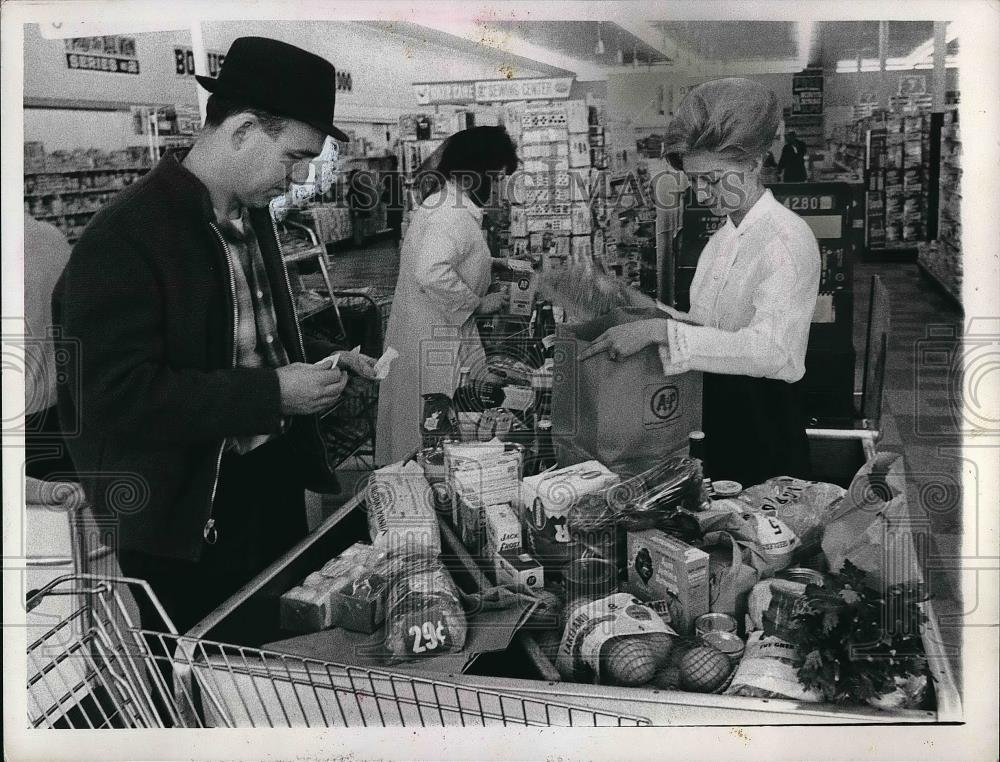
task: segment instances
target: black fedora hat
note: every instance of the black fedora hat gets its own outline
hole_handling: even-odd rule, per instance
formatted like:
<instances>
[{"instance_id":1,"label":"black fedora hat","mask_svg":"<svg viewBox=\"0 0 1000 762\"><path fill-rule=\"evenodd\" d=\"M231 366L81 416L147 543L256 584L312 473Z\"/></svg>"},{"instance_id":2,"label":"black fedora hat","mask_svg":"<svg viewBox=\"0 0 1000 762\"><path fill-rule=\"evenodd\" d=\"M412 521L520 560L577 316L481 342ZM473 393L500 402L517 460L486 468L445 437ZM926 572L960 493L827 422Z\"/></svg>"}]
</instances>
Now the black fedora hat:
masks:
<instances>
[{"instance_id":1,"label":"black fedora hat","mask_svg":"<svg viewBox=\"0 0 1000 762\"><path fill-rule=\"evenodd\" d=\"M336 71L334 66L321 57L297 47L274 39L259 37L243 37L235 40L226 55L218 77L196 76L197 81L209 92L271 113L305 123L341 141L349 141L348 136L333 124L336 89Z\"/></svg>"}]
</instances>

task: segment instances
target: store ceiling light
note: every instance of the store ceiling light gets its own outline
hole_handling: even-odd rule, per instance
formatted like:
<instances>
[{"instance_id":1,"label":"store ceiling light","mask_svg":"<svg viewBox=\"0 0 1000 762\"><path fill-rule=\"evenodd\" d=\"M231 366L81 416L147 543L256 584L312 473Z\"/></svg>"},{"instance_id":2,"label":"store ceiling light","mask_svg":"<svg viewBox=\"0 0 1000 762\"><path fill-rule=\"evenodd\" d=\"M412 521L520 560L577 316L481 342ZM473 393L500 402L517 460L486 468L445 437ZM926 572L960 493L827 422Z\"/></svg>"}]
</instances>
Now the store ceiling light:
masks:
<instances>
[{"instance_id":1,"label":"store ceiling light","mask_svg":"<svg viewBox=\"0 0 1000 762\"><path fill-rule=\"evenodd\" d=\"M601 33L602 22L598 22L598 36L597 43L595 49L595 54L602 57L605 53L605 45Z\"/></svg>"}]
</instances>

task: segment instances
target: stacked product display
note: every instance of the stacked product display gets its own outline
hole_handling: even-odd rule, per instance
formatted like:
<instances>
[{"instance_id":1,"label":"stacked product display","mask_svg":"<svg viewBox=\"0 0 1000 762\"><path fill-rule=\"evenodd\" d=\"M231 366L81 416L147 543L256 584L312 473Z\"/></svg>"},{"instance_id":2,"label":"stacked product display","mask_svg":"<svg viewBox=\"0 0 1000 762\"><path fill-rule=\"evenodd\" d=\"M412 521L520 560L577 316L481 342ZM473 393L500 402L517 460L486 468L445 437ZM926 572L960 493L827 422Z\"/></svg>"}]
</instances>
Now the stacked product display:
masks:
<instances>
[{"instance_id":1,"label":"stacked product display","mask_svg":"<svg viewBox=\"0 0 1000 762\"><path fill-rule=\"evenodd\" d=\"M890 247L902 244L913 245L924 237L924 218L926 205L925 188L925 179L928 173L928 159L925 150L925 129L930 130L922 115L910 115L892 114L886 120L887 158L885 176L886 245Z\"/></svg>"},{"instance_id":2,"label":"stacked product display","mask_svg":"<svg viewBox=\"0 0 1000 762\"><path fill-rule=\"evenodd\" d=\"M96 150L57 151L46 153L42 144L28 141L24 148L24 197L25 211L36 219L48 221L60 228L71 243L75 242L92 216L118 192L134 182L150 169L148 152L140 147L112 152Z\"/></svg>"},{"instance_id":3,"label":"stacked product display","mask_svg":"<svg viewBox=\"0 0 1000 762\"><path fill-rule=\"evenodd\" d=\"M504 109L504 124L519 146L523 182L517 184L510 209L510 256L530 262L545 274L565 267L569 261L593 261L611 276L652 295L655 290L654 211L649 201L648 178L625 172L627 147L623 152L609 142L602 105L576 100L564 102L512 103Z\"/></svg>"},{"instance_id":4,"label":"stacked product display","mask_svg":"<svg viewBox=\"0 0 1000 762\"><path fill-rule=\"evenodd\" d=\"M938 232L937 239L921 244L918 250L918 262L926 273L932 277L950 294L957 300L961 299L963 268L962 262L961 227L962 176L961 161L962 143L957 109L953 108L944 114L941 139L940 179Z\"/></svg>"},{"instance_id":5,"label":"stacked product display","mask_svg":"<svg viewBox=\"0 0 1000 762\"><path fill-rule=\"evenodd\" d=\"M592 165L591 127L590 110L584 101L516 103L505 106L503 118L506 129L518 146L522 182L515 188L510 209L510 247L513 258L529 261L537 269L544 271L561 268L571 259L589 258L593 252L594 218L590 203L590 189L600 181L599 169ZM603 155L603 132L599 132L602 144L599 149Z\"/></svg>"}]
</instances>

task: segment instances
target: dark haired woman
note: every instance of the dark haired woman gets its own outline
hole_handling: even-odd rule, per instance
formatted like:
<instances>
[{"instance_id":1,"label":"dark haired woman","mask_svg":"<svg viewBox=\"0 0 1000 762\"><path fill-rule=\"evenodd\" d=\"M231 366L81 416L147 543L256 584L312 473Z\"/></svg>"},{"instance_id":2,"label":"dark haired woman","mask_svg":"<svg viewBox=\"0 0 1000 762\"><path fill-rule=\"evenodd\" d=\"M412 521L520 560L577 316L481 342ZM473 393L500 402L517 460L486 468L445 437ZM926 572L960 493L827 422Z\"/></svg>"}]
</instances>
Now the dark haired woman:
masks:
<instances>
[{"instance_id":1,"label":"dark haired woman","mask_svg":"<svg viewBox=\"0 0 1000 762\"><path fill-rule=\"evenodd\" d=\"M492 258L482 230L483 213L504 173L512 173L517 167L516 149L502 127L478 127L458 132L448 139L436 168L442 188L425 199L410 221L401 249L400 268L385 343L400 353L387 379L380 385L376 440L376 464L394 463L413 453L421 444L420 426L423 395L433 393L454 394L460 367L482 368L486 360L473 316L494 313L503 307L505 296L486 293L491 279Z\"/></svg>"},{"instance_id":2,"label":"dark haired woman","mask_svg":"<svg viewBox=\"0 0 1000 762\"><path fill-rule=\"evenodd\" d=\"M703 426L706 436L706 472L714 479L732 479L748 487L777 475L808 476L810 468L801 391L805 354L820 279L820 257L816 239L803 219L777 202L761 182L762 165L780 124L781 110L773 92L748 79L728 78L702 84L689 92L668 128L663 151L672 164L685 173L700 203L727 220L702 251L690 292L691 309L687 314L671 311L671 318L645 320L610 329L581 354L582 359L607 350L612 360L626 357L653 343L658 346L667 375L691 370L704 372Z\"/></svg>"}]
</instances>

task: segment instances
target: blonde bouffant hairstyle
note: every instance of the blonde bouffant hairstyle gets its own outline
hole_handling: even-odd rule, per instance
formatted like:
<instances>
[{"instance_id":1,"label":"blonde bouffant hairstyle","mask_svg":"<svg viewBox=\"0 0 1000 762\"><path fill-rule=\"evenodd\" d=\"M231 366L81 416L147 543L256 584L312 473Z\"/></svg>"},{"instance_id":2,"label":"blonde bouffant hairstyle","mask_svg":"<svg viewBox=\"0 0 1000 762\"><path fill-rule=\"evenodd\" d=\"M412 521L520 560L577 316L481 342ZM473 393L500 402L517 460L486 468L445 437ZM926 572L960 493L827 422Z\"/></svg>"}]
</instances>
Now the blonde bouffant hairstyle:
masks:
<instances>
[{"instance_id":1,"label":"blonde bouffant hairstyle","mask_svg":"<svg viewBox=\"0 0 1000 762\"><path fill-rule=\"evenodd\" d=\"M732 77L710 81L696 86L685 97L668 126L664 141L663 154L675 169L683 170L683 159L686 154L697 152L710 152L719 153L734 161L755 162L766 156L779 129L782 117L781 109L776 96L770 89L752 80Z\"/></svg>"}]
</instances>

